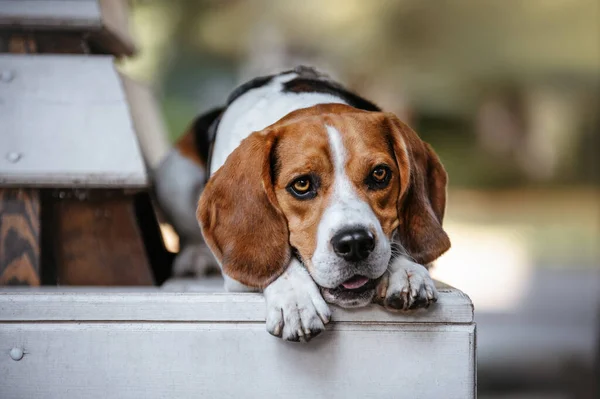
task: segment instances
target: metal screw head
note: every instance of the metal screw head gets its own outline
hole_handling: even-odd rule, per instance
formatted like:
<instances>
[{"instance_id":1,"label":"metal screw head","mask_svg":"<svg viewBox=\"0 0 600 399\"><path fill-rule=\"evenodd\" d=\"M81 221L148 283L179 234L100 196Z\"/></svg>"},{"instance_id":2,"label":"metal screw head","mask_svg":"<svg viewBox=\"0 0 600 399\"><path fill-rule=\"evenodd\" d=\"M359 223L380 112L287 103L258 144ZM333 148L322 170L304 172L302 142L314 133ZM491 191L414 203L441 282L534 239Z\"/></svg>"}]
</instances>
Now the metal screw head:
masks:
<instances>
[{"instance_id":1,"label":"metal screw head","mask_svg":"<svg viewBox=\"0 0 600 399\"><path fill-rule=\"evenodd\" d=\"M0 70L0 81L8 83L8 82L12 81L14 77L14 73L12 71L6 70Z\"/></svg>"},{"instance_id":2,"label":"metal screw head","mask_svg":"<svg viewBox=\"0 0 600 399\"><path fill-rule=\"evenodd\" d=\"M11 163L16 163L22 158L22 154L17 152L8 152L6 155L6 159Z\"/></svg>"},{"instance_id":3,"label":"metal screw head","mask_svg":"<svg viewBox=\"0 0 600 399\"><path fill-rule=\"evenodd\" d=\"M24 355L23 349L21 348L15 347L10 350L10 356L14 361L18 361L22 359Z\"/></svg>"}]
</instances>

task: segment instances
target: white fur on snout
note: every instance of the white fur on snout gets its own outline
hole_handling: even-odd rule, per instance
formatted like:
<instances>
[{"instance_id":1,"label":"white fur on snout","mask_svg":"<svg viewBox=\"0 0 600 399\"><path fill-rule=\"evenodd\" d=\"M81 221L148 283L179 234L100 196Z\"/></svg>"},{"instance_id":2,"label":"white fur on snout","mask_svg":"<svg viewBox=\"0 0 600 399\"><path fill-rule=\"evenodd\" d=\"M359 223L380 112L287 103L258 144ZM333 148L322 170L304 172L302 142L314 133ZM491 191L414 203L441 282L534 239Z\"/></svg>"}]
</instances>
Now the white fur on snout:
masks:
<instances>
[{"instance_id":1,"label":"white fur on snout","mask_svg":"<svg viewBox=\"0 0 600 399\"><path fill-rule=\"evenodd\" d=\"M328 206L324 212L317 230L317 245L311 260L311 273L315 281L323 287L334 288L355 274L363 274L370 278L378 278L385 272L391 255L391 249L389 241L383 232L379 221L369 205L358 196L345 170L346 160L346 152L341 135L336 129L326 125L331 153L335 171L333 192ZM335 254L331 244L332 237L340 231L350 227L361 227L369 230L374 234L376 242L374 250L364 262L353 266Z\"/></svg>"},{"instance_id":2,"label":"white fur on snout","mask_svg":"<svg viewBox=\"0 0 600 399\"><path fill-rule=\"evenodd\" d=\"M283 274L263 290L267 309L266 326L269 333L289 341L307 340L325 329L325 325L329 322L331 315L330 309L322 297L318 288L306 270L298 260L294 259Z\"/></svg>"}]
</instances>

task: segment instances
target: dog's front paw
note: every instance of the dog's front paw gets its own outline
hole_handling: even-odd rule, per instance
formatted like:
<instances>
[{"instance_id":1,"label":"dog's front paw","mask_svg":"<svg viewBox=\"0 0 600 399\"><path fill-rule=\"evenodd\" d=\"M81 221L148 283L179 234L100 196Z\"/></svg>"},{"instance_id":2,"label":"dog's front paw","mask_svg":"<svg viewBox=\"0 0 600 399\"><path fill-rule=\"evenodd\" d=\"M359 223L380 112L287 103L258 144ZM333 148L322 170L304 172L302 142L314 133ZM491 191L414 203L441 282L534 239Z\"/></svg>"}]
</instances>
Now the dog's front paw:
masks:
<instances>
[{"instance_id":1,"label":"dog's front paw","mask_svg":"<svg viewBox=\"0 0 600 399\"><path fill-rule=\"evenodd\" d=\"M401 257L395 260L390 267L388 272L382 277L377 289L377 301L386 308L392 310L409 310L421 308L427 308L433 303L437 301L438 294L433 281L430 276L428 270L423 266Z\"/></svg>"},{"instance_id":2,"label":"dog's front paw","mask_svg":"<svg viewBox=\"0 0 600 399\"><path fill-rule=\"evenodd\" d=\"M286 271L276 280L264 289L264 293L267 309L266 322L267 332L288 341L308 341L323 331L331 316L331 311L321 295L315 283L301 264L297 261L293 260Z\"/></svg>"}]
</instances>

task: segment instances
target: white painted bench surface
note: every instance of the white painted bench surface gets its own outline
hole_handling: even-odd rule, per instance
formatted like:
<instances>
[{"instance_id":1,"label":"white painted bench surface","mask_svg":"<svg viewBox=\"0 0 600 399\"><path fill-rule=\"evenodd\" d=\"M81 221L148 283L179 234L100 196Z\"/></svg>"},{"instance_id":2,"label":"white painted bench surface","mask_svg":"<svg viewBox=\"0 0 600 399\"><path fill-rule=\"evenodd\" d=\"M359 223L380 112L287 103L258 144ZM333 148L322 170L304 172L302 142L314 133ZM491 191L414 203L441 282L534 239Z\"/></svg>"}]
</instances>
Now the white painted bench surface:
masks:
<instances>
[{"instance_id":1,"label":"white painted bench surface","mask_svg":"<svg viewBox=\"0 0 600 399\"><path fill-rule=\"evenodd\" d=\"M115 69L113 56L95 55L18 55L2 54L0 58L0 123L0 185L36 186L41 187L103 187L132 188L147 187L148 176L134 127L135 123L131 114L131 109L137 109L135 104L130 107L122 78ZM134 86L128 81L129 88Z\"/></svg>"},{"instance_id":2,"label":"white painted bench surface","mask_svg":"<svg viewBox=\"0 0 600 399\"><path fill-rule=\"evenodd\" d=\"M391 314L376 306L357 310L333 309L333 321L326 331L307 344L284 342L269 335L264 326L264 301L261 294L169 292L157 289L27 289L0 289L0 398L102 398L425 398L475 398L475 329L472 304L467 296L456 289L440 288L440 301L429 309L406 314ZM13 360L10 354L13 348L22 349L25 353L21 360Z\"/></svg>"}]
</instances>

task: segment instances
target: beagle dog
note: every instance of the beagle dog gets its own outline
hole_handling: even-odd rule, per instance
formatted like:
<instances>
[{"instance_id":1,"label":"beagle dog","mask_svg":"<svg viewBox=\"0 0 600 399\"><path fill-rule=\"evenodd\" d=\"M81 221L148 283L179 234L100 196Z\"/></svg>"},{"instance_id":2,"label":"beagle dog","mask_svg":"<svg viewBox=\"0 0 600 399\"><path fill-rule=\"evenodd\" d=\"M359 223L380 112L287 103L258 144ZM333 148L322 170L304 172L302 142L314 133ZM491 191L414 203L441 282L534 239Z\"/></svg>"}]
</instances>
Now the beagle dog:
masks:
<instances>
[{"instance_id":1,"label":"beagle dog","mask_svg":"<svg viewBox=\"0 0 600 399\"><path fill-rule=\"evenodd\" d=\"M226 289L236 291L261 290L265 295L267 330L273 335L292 341L306 341L323 331L331 316L328 303L346 307L359 307L375 302L391 310L406 310L427 307L437 299L437 292L426 266L450 248L450 240L441 226L445 210L447 175L435 152L409 127L392 114L382 111L374 104L350 92L312 68L299 67L294 70L252 80L235 90L225 106L200 117L167 158L158 175L157 188L160 202L173 218L176 229L187 239L176 266L194 262L196 270L201 270L216 260L224 276ZM192 205L198 197L197 217L205 242L215 257L210 259L197 227Z\"/></svg>"}]
</instances>

